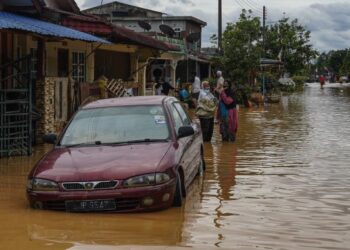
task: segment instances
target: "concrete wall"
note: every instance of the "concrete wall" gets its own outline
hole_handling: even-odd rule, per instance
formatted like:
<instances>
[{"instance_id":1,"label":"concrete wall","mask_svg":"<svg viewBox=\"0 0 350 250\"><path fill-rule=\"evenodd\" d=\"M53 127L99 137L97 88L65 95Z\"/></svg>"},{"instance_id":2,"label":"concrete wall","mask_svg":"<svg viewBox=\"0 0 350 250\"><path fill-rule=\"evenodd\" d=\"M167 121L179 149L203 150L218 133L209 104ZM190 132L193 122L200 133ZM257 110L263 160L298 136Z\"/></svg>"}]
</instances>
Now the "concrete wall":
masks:
<instances>
[{"instance_id":1,"label":"concrete wall","mask_svg":"<svg viewBox=\"0 0 350 250\"><path fill-rule=\"evenodd\" d=\"M84 11L85 12L91 14L107 16L113 16L113 12L119 11L120 13L122 12L128 15L128 16L139 17L144 17L153 18L160 17L163 15L160 13L149 10L140 8L136 6L125 5L125 4L115 2L115 3L108 4L101 6L103 7L98 7L93 9Z\"/></svg>"},{"instance_id":2,"label":"concrete wall","mask_svg":"<svg viewBox=\"0 0 350 250\"><path fill-rule=\"evenodd\" d=\"M161 20L148 20L148 22L151 26L152 28L149 32L154 32L161 33L161 31L158 27L162 24L165 24L169 26L175 30L184 31L186 31L186 21L168 21L166 20L162 22ZM124 19L126 20L112 20L113 23L118 24L129 29L133 30L137 32L144 32L144 29L138 25L138 22L134 20L130 20Z\"/></svg>"}]
</instances>

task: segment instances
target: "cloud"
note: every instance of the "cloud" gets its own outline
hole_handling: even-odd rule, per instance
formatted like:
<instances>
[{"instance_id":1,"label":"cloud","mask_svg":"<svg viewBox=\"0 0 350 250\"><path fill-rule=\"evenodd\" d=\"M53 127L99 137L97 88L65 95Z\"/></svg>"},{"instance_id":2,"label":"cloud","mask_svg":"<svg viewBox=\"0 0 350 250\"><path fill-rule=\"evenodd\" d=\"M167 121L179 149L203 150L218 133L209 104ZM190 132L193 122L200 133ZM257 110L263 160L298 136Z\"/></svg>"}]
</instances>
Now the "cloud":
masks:
<instances>
[{"instance_id":1,"label":"cloud","mask_svg":"<svg viewBox=\"0 0 350 250\"><path fill-rule=\"evenodd\" d=\"M284 8L287 13L284 15L280 9L274 8L268 8L268 24L275 22L282 18L284 16L292 19L297 18L300 24L306 27L307 30L311 31L311 43L314 47L322 52L330 50L347 48L350 47L350 20L348 16L350 12L350 2L324 3L327 1L323 1L323 3L315 3L292 9Z\"/></svg>"},{"instance_id":2,"label":"cloud","mask_svg":"<svg viewBox=\"0 0 350 250\"><path fill-rule=\"evenodd\" d=\"M313 4L299 14L302 16L302 19L298 19L311 31L312 37L312 41L315 47L322 51L327 51L333 49L340 49L349 47L350 33L350 21L348 16L350 12L350 3L335 3L331 4Z\"/></svg>"},{"instance_id":3,"label":"cloud","mask_svg":"<svg viewBox=\"0 0 350 250\"><path fill-rule=\"evenodd\" d=\"M347 14L350 13L350 2L336 2L336 0L319 0L317 1L293 0L297 5L290 4L292 1L274 1L270 0L266 2L268 11L268 24L278 20L283 17L283 12L286 12L285 17L298 18L300 24L304 25L311 33L312 38L311 41L314 46L321 51L325 51L333 49L338 49L350 47L350 19ZM217 2L212 0L118 0L121 2L166 13L170 15L193 16L207 22L207 26L203 30L203 45L210 46L209 40L210 36L217 33ZM241 10L241 6L227 5L227 1L223 13L223 24L237 20ZM84 9L96 6L99 1L93 0L76 0L81 8ZM104 0L105 3L113 2L113 0Z\"/></svg>"}]
</instances>

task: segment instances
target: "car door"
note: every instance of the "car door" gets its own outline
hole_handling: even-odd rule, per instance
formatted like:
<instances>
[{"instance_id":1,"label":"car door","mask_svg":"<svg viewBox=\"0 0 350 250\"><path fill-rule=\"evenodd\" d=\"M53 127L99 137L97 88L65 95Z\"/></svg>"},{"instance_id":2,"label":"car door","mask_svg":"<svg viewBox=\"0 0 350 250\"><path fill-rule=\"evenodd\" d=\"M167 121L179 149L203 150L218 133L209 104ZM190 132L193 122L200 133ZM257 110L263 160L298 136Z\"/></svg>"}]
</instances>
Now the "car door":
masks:
<instances>
[{"instance_id":1,"label":"car door","mask_svg":"<svg viewBox=\"0 0 350 250\"><path fill-rule=\"evenodd\" d=\"M184 138L177 139L178 145L178 147L176 155L177 161L182 167L184 171L184 181L185 187L187 187L189 179L191 175L191 164L192 160L191 151L191 146L193 139L192 135ZM169 106L171 115L173 119L174 127L176 136L177 138L179 128L185 125L176 107L174 102L172 102Z\"/></svg>"},{"instance_id":2,"label":"car door","mask_svg":"<svg viewBox=\"0 0 350 250\"><path fill-rule=\"evenodd\" d=\"M173 104L180 115L181 118L184 125L185 126L191 126L194 128L195 134L192 136L190 138L187 145L187 151L189 159L188 171L188 175L187 179L185 183L187 185L189 185L195 177L198 171L198 166L200 163L200 151L201 145L200 134L200 130L197 124L193 123L186 111L184 109L180 102L174 102Z\"/></svg>"}]
</instances>

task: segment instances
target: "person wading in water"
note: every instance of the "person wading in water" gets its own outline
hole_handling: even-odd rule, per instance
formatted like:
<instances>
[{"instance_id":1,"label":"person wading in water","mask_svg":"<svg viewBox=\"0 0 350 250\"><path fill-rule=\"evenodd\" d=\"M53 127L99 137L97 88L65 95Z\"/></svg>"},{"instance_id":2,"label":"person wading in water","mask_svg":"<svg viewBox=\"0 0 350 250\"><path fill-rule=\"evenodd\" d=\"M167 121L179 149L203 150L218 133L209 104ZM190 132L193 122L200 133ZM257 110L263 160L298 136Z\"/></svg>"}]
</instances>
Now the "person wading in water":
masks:
<instances>
[{"instance_id":1,"label":"person wading in water","mask_svg":"<svg viewBox=\"0 0 350 250\"><path fill-rule=\"evenodd\" d=\"M321 89L323 89L325 84L325 78L322 74L319 78L320 85Z\"/></svg>"},{"instance_id":2,"label":"person wading in water","mask_svg":"<svg viewBox=\"0 0 350 250\"><path fill-rule=\"evenodd\" d=\"M232 91L232 86L230 82L225 80L223 86L223 90L220 94L220 99L217 117L220 125L220 132L222 136L222 141L229 141L234 142L236 139L236 135L238 127L238 115L236 107L236 102L233 90Z\"/></svg>"},{"instance_id":3,"label":"person wading in water","mask_svg":"<svg viewBox=\"0 0 350 250\"><path fill-rule=\"evenodd\" d=\"M204 81L202 84L203 89L200 90L200 96L199 94L198 104L196 108L196 114L200 120L201 128L202 129L203 141L208 142L210 142L212 138L214 125L214 119L215 113L217 106L217 100L214 96L210 91L210 85L208 81Z\"/></svg>"}]
</instances>

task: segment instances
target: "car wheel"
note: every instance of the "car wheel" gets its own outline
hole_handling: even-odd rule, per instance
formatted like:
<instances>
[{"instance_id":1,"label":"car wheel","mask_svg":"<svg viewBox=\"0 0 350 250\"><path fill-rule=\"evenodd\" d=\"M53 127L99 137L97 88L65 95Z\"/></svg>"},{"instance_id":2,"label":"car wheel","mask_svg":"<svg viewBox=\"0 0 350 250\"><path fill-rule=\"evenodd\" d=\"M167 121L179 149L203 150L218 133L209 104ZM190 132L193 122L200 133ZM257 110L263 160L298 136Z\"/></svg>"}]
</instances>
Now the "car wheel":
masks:
<instances>
[{"instance_id":1,"label":"car wheel","mask_svg":"<svg viewBox=\"0 0 350 250\"><path fill-rule=\"evenodd\" d=\"M182 197L183 199L182 190L182 183L181 178L179 172L177 172L176 177L176 187L175 194L173 202L173 206L176 207L181 207L182 205Z\"/></svg>"}]
</instances>

